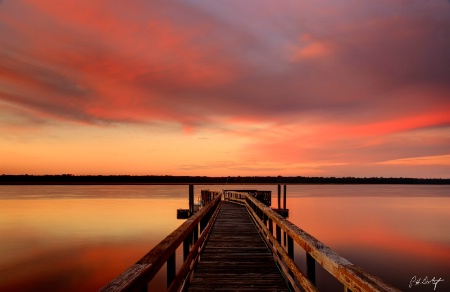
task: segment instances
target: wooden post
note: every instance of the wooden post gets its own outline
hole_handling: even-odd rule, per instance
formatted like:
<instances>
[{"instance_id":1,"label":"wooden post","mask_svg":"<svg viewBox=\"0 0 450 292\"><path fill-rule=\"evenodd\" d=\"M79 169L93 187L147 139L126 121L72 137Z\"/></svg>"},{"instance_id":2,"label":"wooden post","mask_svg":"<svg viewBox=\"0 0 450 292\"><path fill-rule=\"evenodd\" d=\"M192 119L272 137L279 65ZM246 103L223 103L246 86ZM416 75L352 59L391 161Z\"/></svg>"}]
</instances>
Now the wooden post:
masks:
<instances>
[{"instance_id":1,"label":"wooden post","mask_svg":"<svg viewBox=\"0 0 450 292\"><path fill-rule=\"evenodd\" d=\"M287 207L286 200L286 185L284 185L284 190L283 194L284 192L283 200L283 204L284 208L282 209L286 210L286 205Z\"/></svg>"},{"instance_id":2,"label":"wooden post","mask_svg":"<svg viewBox=\"0 0 450 292\"><path fill-rule=\"evenodd\" d=\"M291 259L294 259L294 242L292 237L290 236L288 236L288 254Z\"/></svg>"},{"instance_id":3,"label":"wooden post","mask_svg":"<svg viewBox=\"0 0 450 292\"><path fill-rule=\"evenodd\" d=\"M184 239L183 244L183 261L187 261L186 260L190 252L190 250L192 239L192 232Z\"/></svg>"},{"instance_id":4,"label":"wooden post","mask_svg":"<svg viewBox=\"0 0 450 292\"><path fill-rule=\"evenodd\" d=\"M276 226L276 237L277 241L281 244L281 229L277 224Z\"/></svg>"},{"instance_id":5,"label":"wooden post","mask_svg":"<svg viewBox=\"0 0 450 292\"><path fill-rule=\"evenodd\" d=\"M312 284L316 285L315 268L315 259L308 253L306 254L307 264L307 277L311 282Z\"/></svg>"},{"instance_id":6,"label":"wooden post","mask_svg":"<svg viewBox=\"0 0 450 292\"><path fill-rule=\"evenodd\" d=\"M193 184L189 184L189 215L191 216L194 212L194 186Z\"/></svg>"},{"instance_id":7,"label":"wooden post","mask_svg":"<svg viewBox=\"0 0 450 292\"><path fill-rule=\"evenodd\" d=\"M278 209L281 209L281 201L280 203L281 199L281 186L279 183L278 188Z\"/></svg>"},{"instance_id":8,"label":"wooden post","mask_svg":"<svg viewBox=\"0 0 450 292\"><path fill-rule=\"evenodd\" d=\"M169 287L172 282L175 278L176 274L176 252L175 252L168 258L167 263L167 288Z\"/></svg>"},{"instance_id":9,"label":"wooden post","mask_svg":"<svg viewBox=\"0 0 450 292\"><path fill-rule=\"evenodd\" d=\"M208 223L209 222L210 214L206 214L205 217L200 220L200 234L202 234Z\"/></svg>"},{"instance_id":10,"label":"wooden post","mask_svg":"<svg viewBox=\"0 0 450 292\"><path fill-rule=\"evenodd\" d=\"M193 245L195 245L196 241L197 243L198 237L198 224L194 227L193 232Z\"/></svg>"}]
</instances>

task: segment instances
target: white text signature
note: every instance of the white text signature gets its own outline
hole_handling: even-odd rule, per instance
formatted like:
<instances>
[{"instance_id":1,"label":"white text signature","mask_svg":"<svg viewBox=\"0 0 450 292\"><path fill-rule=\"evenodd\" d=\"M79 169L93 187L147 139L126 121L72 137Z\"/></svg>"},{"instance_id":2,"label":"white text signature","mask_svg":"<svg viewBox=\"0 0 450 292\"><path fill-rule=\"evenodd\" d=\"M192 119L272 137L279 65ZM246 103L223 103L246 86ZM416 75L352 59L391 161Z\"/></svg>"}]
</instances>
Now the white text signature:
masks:
<instances>
[{"instance_id":1,"label":"white text signature","mask_svg":"<svg viewBox=\"0 0 450 292\"><path fill-rule=\"evenodd\" d=\"M441 278L437 279L434 276L432 279L428 279L427 275L425 278L418 278L415 276L413 276L410 282L409 287L410 288L413 286L422 285L426 285L430 284L434 285L434 290L436 290L437 284L442 281L444 281L445 280Z\"/></svg>"}]
</instances>

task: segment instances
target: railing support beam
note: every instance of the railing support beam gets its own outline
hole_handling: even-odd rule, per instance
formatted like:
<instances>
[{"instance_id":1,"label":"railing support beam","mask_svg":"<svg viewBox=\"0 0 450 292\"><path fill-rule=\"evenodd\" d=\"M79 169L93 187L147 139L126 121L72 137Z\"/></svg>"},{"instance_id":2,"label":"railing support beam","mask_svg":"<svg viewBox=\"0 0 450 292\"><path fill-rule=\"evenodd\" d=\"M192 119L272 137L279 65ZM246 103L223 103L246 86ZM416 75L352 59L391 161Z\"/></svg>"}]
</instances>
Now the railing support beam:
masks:
<instances>
[{"instance_id":1,"label":"railing support beam","mask_svg":"<svg viewBox=\"0 0 450 292\"><path fill-rule=\"evenodd\" d=\"M191 216L194 212L194 186L193 184L189 184L189 216Z\"/></svg>"},{"instance_id":2,"label":"railing support beam","mask_svg":"<svg viewBox=\"0 0 450 292\"><path fill-rule=\"evenodd\" d=\"M307 268L307 276L310 281L315 285L316 285L316 281L315 264L315 259L308 253L306 254Z\"/></svg>"},{"instance_id":3,"label":"railing support beam","mask_svg":"<svg viewBox=\"0 0 450 292\"><path fill-rule=\"evenodd\" d=\"M167 263L167 287L169 287L176 275L176 253L174 253L168 258Z\"/></svg>"},{"instance_id":4,"label":"railing support beam","mask_svg":"<svg viewBox=\"0 0 450 292\"><path fill-rule=\"evenodd\" d=\"M193 245L192 242L192 233L190 233L183 242L183 260L185 261L187 258L189 254L191 245Z\"/></svg>"},{"instance_id":5,"label":"railing support beam","mask_svg":"<svg viewBox=\"0 0 450 292\"><path fill-rule=\"evenodd\" d=\"M199 228L197 223L193 230L193 243L194 245L196 241L197 243L198 237L198 233L199 235L198 228Z\"/></svg>"},{"instance_id":6,"label":"railing support beam","mask_svg":"<svg viewBox=\"0 0 450 292\"><path fill-rule=\"evenodd\" d=\"M292 237L288 235L288 245L287 243L288 250L288 254L291 259L294 259L294 242Z\"/></svg>"},{"instance_id":7,"label":"railing support beam","mask_svg":"<svg viewBox=\"0 0 450 292\"><path fill-rule=\"evenodd\" d=\"M278 188L278 193L277 191L278 195L278 209L281 209L281 186L279 183Z\"/></svg>"},{"instance_id":8,"label":"railing support beam","mask_svg":"<svg viewBox=\"0 0 450 292\"><path fill-rule=\"evenodd\" d=\"M277 241L281 244L281 229L277 224L276 226L276 237Z\"/></svg>"}]
</instances>

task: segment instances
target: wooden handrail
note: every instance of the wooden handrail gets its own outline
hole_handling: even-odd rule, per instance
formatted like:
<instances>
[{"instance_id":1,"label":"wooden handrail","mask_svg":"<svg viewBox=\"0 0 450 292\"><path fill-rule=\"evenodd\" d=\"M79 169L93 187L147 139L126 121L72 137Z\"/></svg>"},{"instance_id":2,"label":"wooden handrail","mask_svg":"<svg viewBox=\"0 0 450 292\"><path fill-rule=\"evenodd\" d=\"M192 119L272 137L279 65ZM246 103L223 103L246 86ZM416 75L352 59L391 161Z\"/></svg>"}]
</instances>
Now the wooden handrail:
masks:
<instances>
[{"instance_id":1,"label":"wooden handrail","mask_svg":"<svg viewBox=\"0 0 450 292\"><path fill-rule=\"evenodd\" d=\"M347 290L356 291L399 291L399 290L382 281L382 280L350 262L336 253L327 246L315 238L275 212L269 207L260 202L253 197L243 192L237 193L229 192L223 195L227 199L231 199L240 203L244 203L257 224L261 227L264 234L276 251L282 255L284 262L288 262L284 257L283 253L284 249L280 244L275 244L274 241L280 241L282 229L289 239L293 240L307 252L308 266L314 266L314 261L318 263L334 277L342 283ZM297 271L298 267L294 264L294 268L291 263L287 266L300 285L308 291L315 291L310 287L310 282L315 283L315 273L307 272L310 281L305 283L304 274ZM272 234L272 222L277 226L277 239ZM293 254L293 250L287 252Z\"/></svg>"},{"instance_id":2,"label":"wooden handrail","mask_svg":"<svg viewBox=\"0 0 450 292\"><path fill-rule=\"evenodd\" d=\"M185 254L185 259L189 260L193 260L197 257L191 255L198 253L198 249L201 244L206 238L206 233L211 225L210 218L215 218L214 214L219 210L221 202L221 196L216 196L210 203L201 209L188 219L179 227L169 235L137 262L101 289L98 291L139 291L146 290L148 284L165 263L172 260L174 263L174 257L177 249L182 243L187 241L192 237L194 237L193 247L190 250L189 255ZM172 279L175 281L168 281L168 287L174 282L180 284L184 281L177 279ZM200 223L201 236L197 239L198 226ZM186 271L182 267L182 272L177 276L186 276ZM172 285L170 289L175 289ZM209 221L204 222L205 218ZM175 269L174 265L171 269Z\"/></svg>"},{"instance_id":3,"label":"wooden handrail","mask_svg":"<svg viewBox=\"0 0 450 292\"><path fill-rule=\"evenodd\" d=\"M198 239L194 244L190 251L185 257L184 262L175 278L172 282L168 288L168 291L173 292L180 291L184 291L183 287L185 286L186 280L194 268L198 260L199 255L202 253L210 234L214 222L218 215L220 208L215 208L213 215L209 218L207 226L203 230L203 231Z\"/></svg>"}]
</instances>

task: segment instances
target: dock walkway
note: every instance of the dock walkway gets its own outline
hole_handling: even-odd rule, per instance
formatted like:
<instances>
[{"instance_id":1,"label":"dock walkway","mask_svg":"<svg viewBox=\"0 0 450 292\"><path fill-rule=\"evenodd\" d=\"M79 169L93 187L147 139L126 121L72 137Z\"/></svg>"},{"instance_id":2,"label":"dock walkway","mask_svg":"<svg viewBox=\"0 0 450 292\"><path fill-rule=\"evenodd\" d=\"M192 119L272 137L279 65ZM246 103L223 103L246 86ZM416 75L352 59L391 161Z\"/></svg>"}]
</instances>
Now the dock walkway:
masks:
<instances>
[{"instance_id":1,"label":"dock walkway","mask_svg":"<svg viewBox=\"0 0 450 292\"><path fill-rule=\"evenodd\" d=\"M248 192L228 190L222 193L203 189L202 197L205 204L176 229L133 265L101 289L102 292L147 291L149 284L164 266L166 270L166 287L169 292L192 291L302 291L317 292L316 279L316 266L320 266L343 285L344 291L401 291L345 259L308 233L289 221L262 202L260 197ZM294 250L299 248L306 254L306 270L301 270L294 260ZM182 249L183 263L177 268L177 252Z\"/></svg>"},{"instance_id":2,"label":"dock walkway","mask_svg":"<svg viewBox=\"0 0 450 292\"><path fill-rule=\"evenodd\" d=\"M189 286L188 291L210 291L214 290L227 291L289 291L287 284L279 270L270 251L263 240L259 235L245 207L243 206L224 201L212 229L210 237L202 254L194 274L193 280Z\"/></svg>"}]
</instances>

